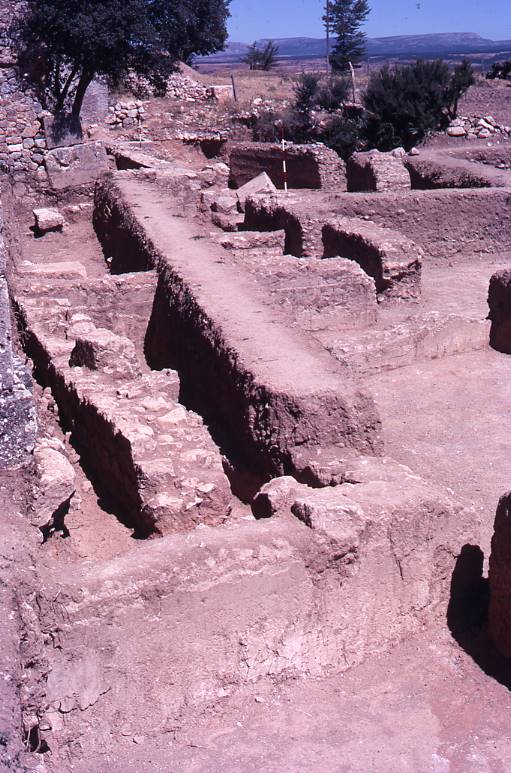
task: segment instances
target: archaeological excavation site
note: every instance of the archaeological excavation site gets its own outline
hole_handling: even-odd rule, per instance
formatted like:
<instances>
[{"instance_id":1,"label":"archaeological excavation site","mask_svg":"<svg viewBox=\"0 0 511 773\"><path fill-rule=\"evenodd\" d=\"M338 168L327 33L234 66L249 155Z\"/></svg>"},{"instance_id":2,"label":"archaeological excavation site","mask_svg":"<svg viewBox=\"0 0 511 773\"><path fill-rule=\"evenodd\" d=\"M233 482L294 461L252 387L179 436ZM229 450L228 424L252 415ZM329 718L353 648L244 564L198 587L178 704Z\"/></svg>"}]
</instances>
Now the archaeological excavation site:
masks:
<instances>
[{"instance_id":1,"label":"archaeological excavation site","mask_svg":"<svg viewBox=\"0 0 511 773\"><path fill-rule=\"evenodd\" d=\"M0 506L0 769L46 773L222 772L499 773L510 769L511 667L511 133L497 127L511 121L511 99L504 89L480 90L495 100L490 138L442 136L414 151L356 151L346 161L322 143L261 143L229 125L230 83L181 69L166 100L111 93L100 80L91 84L83 107L81 139L56 138L50 113L19 82L11 48L3 44L0 68ZM4 28L13 3L0 3Z\"/></svg>"}]
</instances>

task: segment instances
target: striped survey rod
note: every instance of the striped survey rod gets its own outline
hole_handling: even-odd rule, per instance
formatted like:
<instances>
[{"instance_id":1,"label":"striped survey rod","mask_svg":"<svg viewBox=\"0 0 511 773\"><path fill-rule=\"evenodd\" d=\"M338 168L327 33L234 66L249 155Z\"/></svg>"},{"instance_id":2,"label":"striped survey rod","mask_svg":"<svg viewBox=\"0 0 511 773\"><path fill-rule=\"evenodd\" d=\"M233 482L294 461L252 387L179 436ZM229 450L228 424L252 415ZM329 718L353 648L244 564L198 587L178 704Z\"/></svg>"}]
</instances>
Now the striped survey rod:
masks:
<instances>
[{"instance_id":1,"label":"striped survey rod","mask_svg":"<svg viewBox=\"0 0 511 773\"><path fill-rule=\"evenodd\" d=\"M282 126L282 152L283 156L282 160L283 174L284 190L287 194L288 190L287 166L287 164L286 141L284 137L284 129Z\"/></svg>"}]
</instances>

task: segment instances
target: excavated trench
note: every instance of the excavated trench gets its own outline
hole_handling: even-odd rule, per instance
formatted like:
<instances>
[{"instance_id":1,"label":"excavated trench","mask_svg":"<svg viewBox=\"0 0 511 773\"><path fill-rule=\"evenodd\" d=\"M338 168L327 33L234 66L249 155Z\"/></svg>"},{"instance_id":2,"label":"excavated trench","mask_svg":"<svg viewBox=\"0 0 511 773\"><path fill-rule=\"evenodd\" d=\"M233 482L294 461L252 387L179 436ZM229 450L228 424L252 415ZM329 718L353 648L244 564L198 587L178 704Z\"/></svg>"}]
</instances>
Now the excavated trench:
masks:
<instances>
[{"instance_id":1,"label":"excavated trench","mask_svg":"<svg viewBox=\"0 0 511 773\"><path fill-rule=\"evenodd\" d=\"M371 453L380 449L377 433L378 418L372 414L371 400L347 384L340 395L338 378L331 372L334 363L320 350L313 356L302 348L295 357L289 356L291 367L296 369L298 357L302 358L308 377L302 380L308 393L303 394L295 389L292 372L285 372L281 347L274 351L273 341L256 341L262 356L255 355L246 343L252 339L239 328L246 322L235 319L235 332L241 348L233 346L228 337L231 329L214 320L209 311L219 299L224 316L229 290L224 284L230 277L215 266L222 261L207 260L204 252L214 248L200 243L195 236L178 232L182 222L169 214L169 225L159 227L164 238L174 229L168 248L177 254L178 268L173 256L169 262L151 240L145 229L143 211L137 212L137 221L120 196L105 183L98 186L94 221L96 232L114 272L157 267L159 280L145 342L146 362L154 369L174 367L180 374L180 401L203 417L222 449L237 468L255 473L254 485L278 474L299 474L291 455L298 446L334 446L342 440L354 449ZM216 273L207 279L216 297L207 296L199 269L191 278L187 271L201 265L204 259L204 276L212 264ZM256 304L249 310L255 321L266 323L262 307ZM258 365L250 367L244 360L239 348L248 349ZM159 195L148 187L144 191L144 202L151 200ZM264 377L261 381L254 370L264 358ZM186 264L178 262L186 251L197 253ZM161 211L157 224L165 223ZM283 384L271 383L277 377Z\"/></svg>"}]
</instances>

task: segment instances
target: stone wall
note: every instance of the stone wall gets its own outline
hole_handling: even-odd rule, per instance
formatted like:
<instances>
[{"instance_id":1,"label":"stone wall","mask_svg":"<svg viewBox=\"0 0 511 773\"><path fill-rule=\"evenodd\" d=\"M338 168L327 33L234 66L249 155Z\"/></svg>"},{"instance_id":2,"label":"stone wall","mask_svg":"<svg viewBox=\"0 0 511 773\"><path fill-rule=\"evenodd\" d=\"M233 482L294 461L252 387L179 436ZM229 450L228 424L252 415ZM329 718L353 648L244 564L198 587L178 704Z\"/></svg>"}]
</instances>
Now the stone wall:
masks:
<instances>
[{"instance_id":1,"label":"stone wall","mask_svg":"<svg viewBox=\"0 0 511 773\"><path fill-rule=\"evenodd\" d=\"M0 0L0 164L11 173L14 184L14 193L21 196L26 192L25 182L29 176L34 182L45 178L44 163L44 150L46 146L41 122L39 118L42 108L36 99L21 91L17 75L15 54L11 48L8 31L14 15L18 11L21 4L15 0Z\"/></svg>"},{"instance_id":2,"label":"stone wall","mask_svg":"<svg viewBox=\"0 0 511 773\"><path fill-rule=\"evenodd\" d=\"M36 97L20 83L16 62L16 57L9 35L9 28L15 15L23 4L16 0L0 0L0 166L9 173L14 185L14 194L22 198L30 188L48 187L48 181L45 165L45 159L47 147L43 122L44 115L42 106ZM85 98L81 118L88 124L106 117L108 109L108 91L106 86L96 80L89 88Z\"/></svg>"},{"instance_id":3,"label":"stone wall","mask_svg":"<svg viewBox=\"0 0 511 773\"><path fill-rule=\"evenodd\" d=\"M37 429L35 411L31 391L31 377L23 362L13 351L10 300L7 281L7 252L4 236L3 212L0 206L0 470L15 468L26 463L34 446Z\"/></svg>"},{"instance_id":4,"label":"stone wall","mask_svg":"<svg viewBox=\"0 0 511 773\"><path fill-rule=\"evenodd\" d=\"M347 162L347 170L348 188L349 192L367 191L384 192L398 190L409 190L411 186L409 173L403 164L402 156L396 151L381 154L377 149L366 152L355 153Z\"/></svg>"}]
</instances>

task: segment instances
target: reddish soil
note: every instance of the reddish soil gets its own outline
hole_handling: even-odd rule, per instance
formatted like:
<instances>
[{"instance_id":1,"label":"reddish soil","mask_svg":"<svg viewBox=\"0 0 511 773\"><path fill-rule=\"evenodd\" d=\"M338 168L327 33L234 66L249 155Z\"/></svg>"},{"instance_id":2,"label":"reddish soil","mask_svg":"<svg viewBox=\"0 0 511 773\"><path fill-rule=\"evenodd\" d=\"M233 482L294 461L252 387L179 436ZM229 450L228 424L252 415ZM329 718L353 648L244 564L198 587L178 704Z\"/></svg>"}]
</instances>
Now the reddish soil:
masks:
<instances>
[{"instance_id":1,"label":"reddish soil","mask_svg":"<svg viewBox=\"0 0 511 773\"><path fill-rule=\"evenodd\" d=\"M298 681L263 689L252 689L243 699L219 702L215 712L203 716L193 728L169 737L161 737L157 748L145 737L128 738L116 748L116 754L78 764L73 769L80 773L128 773L143 772L232 773L236 771L275 773L339 771L343 773L416 773L481 773L505 773L511 749L508 727L511 698L508 688L484 672L444 631L430 630L400 646L388 655L375 658L341 677L318 681Z\"/></svg>"},{"instance_id":2,"label":"reddish soil","mask_svg":"<svg viewBox=\"0 0 511 773\"><path fill-rule=\"evenodd\" d=\"M30 672L38 658L20 645L14 591L17 585L46 592L55 577L69 581L101 571L108 578L108 562L154 550L150 542L139 543L92 487L78 455L60 426L52 397L35 387L41 433L62 440L76 473L77 491L65 522L70 535L57 534L47 541L24 518L33 477L16 472L0 477L0 612L5 622L0 631L0 769L87 773L187 772L192 773L280 773L338 771L349 773L505 773L510 767L511 666L499 656L487 638L485 626L486 581L482 576L460 623L453 593L447 618L428 626L386 654L375 654L345 674L321 679L272 672L256 683L247 683L231 697L223 689L190 720L172 723L172 692L163 694L161 720L147 736L126 728L124 718L136 709L128 697L121 698L98 746L91 752L81 746L82 727L94 722L94 703L59 718L76 744L41 755L23 753L19 700L22 655ZM448 486L457 500L475 508L481 519L479 546L487 561L497 500L509 486L510 466L508 447L511 427L511 359L462 334L459 352L368 375L349 372L353 383L373 396L381 417L385 453L434 484ZM164 243L175 270L217 321L233 352L242 351L247 365L267 384L292 395L301 388L311 393L343 380L341 368L326 353L315 336L305 333L264 297L265 292L205 240L211 226L184 222L170 192L125 176L121 188L130 194L153 242ZM374 337L399 325L412 334L419 316L433 312L477 322L478 336L485 328L487 286L492 272L509 265L510 254L465 254L462 246L453 261L424 259L421 302L382 303ZM80 217L61 234L53 233L37 241L26 228L22 238L25 258L38 263L79 261L90 279L106 276L107 266L89 219ZM511 88L481 84L465 99L462 112L492 113L498 121L511 124ZM177 616L159 620L167 589L150 592L134 599L145 615L144 624L159 624L164 636L172 640ZM180 148L166 133L158 155L176 158L198 171L206 163L195 150ZM129 666L150 686L158 685L160 672L140 661L135 636ZM123 628L123 609L113 612L102 630L127 640L136 632ZM186 582L188 569L179 563L183 553L172 553L173 544L160 541L156 550L167 549L165 570L182 569L179 581ZM197 615L197 634L187 652L192 671L207 644L199 638L207 623ZM252 519L249 508L236 501L230 526ZM234 582L229 575L222 581L226 610L231 610ZM195 594L200 606L214 581L212 573ZM260 586L269 597L280 595L270 581ZM197 529L191 538L180 536L182 546L203 538ZM229 628L229 613L220 608L220 622ZM51 648L56 659L62 654L57 636ZM155 102L155 127L165 106ZM78 590L65 604L78 606ZM292 589L292 603L299 603L298 589ZM44 751L31 738L32 751ZM93 644L102 652L103 637ZM456 146L444 138L437 143ZM197 682L205 678L198 667Z\"/></svg>"}]
</instances>

